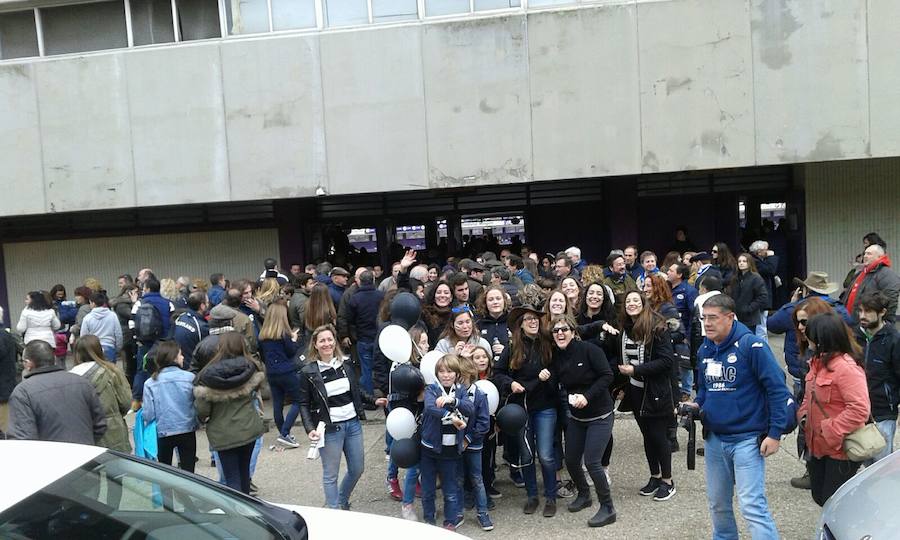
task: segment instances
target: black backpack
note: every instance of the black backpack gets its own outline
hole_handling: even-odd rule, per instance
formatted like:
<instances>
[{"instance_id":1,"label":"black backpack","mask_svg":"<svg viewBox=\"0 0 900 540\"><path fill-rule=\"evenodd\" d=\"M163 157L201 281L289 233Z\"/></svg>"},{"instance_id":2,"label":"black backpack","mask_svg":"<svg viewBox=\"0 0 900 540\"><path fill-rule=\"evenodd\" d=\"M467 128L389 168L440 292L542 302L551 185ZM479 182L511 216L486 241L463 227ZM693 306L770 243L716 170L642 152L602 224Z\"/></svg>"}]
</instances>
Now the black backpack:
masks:
<instances>
[{"instance_id":1,"label":"black backpack","mask_svg":"<svg viewBox=\"0 0 900 540\"><path fill-rule=\"evenodd\" d=\"M135 340L143 343L154 342L161 338L163 334L163 326L162 317L158 309L152 304L148 302L142 302L139 307L134 317L135 328L135 332L134 336Z\"/></svg>"}]
</instances>

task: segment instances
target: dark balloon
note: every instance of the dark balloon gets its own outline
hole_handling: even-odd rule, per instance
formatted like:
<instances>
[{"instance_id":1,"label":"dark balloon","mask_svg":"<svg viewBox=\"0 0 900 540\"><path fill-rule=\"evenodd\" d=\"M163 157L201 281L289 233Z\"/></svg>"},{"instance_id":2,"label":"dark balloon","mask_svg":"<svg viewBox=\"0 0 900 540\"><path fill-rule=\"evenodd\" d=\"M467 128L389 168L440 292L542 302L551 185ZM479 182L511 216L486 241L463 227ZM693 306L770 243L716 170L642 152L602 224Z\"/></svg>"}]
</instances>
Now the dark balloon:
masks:
<instances>
[{"instance_id":1,"label":"dark balloon","mask_svg":"<svg viewBox=\"0 0 900 540\"><path fill-rule=\"evenodd\" d=\"M425 385L424 378L419 369L409 364L400 364L390 372L390 389L392 393L403 393L412 396L417 396L424 389Z\"/></svg>"},{"instance_id":2,"label":"dark balloon","mask_svg":"<svg viewBox=\"0 0 900 540\"><path fill-rule=\"evenodd\" d=\"M413 467L419 463L420 455L420 444L417 437L406 439L394 440L391 446L390 455L391 459L398 467L406 469Z\"/></svg>"},{"instance_id":3,"label":"dark balloon","mask_svg":"<svg viewBox=\"0 0 900 540\"><path fill-rule=\"evenodd\" d=\"M496 422L500 429L506 434L513 436L518 435L527 422L527 413L523 407L517 404L507 404L498 411L496 415Z\"/></svg>"},{"instance_id":4,"label":"dark balloon","mask_svg":"<svg viewBox=\"0 0 900 540\"><path fill-rule=\"evenodd\" d=\"M392 300L390 311L392 323L397 324L408 330L418 322L421 312L421 304L418 298L414 294L407 292L401 292Z\"/></svg>"}]
</instances>

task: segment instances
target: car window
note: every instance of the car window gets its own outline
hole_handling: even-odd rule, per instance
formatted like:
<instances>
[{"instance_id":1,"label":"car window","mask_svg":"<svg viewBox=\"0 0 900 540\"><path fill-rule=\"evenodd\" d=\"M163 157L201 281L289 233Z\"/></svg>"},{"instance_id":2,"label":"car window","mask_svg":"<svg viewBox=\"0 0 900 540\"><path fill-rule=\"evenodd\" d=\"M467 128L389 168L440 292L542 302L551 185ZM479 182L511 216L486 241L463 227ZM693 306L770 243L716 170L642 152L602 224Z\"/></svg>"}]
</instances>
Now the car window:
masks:
<instances>
[{"instance_id":1,"label":"car window","mask_svg":"<svg viewBox=\"0 0 900 540\"><path fill-rule=\"evenodd\" d=\"M0 538L99 540L111 539L148 540L188 539L193 540L251 538L260 540L282 538L266 517L250 503L230 493L200 481L134 460L106 453L75 470L0 514Z\"/></svg>"}]
</instances>

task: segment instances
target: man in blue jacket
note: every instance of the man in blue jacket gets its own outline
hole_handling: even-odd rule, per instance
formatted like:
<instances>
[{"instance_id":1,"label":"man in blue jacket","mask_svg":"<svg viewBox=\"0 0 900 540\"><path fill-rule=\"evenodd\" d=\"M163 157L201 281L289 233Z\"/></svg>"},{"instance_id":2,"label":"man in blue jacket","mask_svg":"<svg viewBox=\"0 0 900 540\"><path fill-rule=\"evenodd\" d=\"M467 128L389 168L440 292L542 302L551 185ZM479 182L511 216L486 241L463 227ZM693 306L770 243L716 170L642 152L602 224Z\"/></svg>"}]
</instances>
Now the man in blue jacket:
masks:
<instances>
[{"instance_id":1,"label":"man in blue jacket","mask_svg":"<svg viewBox=\"0 0 900 540\"><path fill-rule=\"evenodd\" d=\"M739 538L731 501L736 488L741 512L754 539L778 539L779 535L769 509L765 492L765 458L777 452L780 446L780 438L787 425L787 406L789 395L783 374L767 344L734 317L735 303L728 295L720 294L708 298L702 306L706 338L698 353L698 390L696 400L704 430L707 494L715 538Z\"/></svg>"},{"instance_id":2,"label":"man in blue jacket","mask_svg":"<svg viewBox=\"0 0 900 540\"><path fill-rule=\"evenodd\" d=\"M374 389L373 384L373 366L374 344L378 331L378 314L381 303L385 294L374 287L374 274L369 270L364 270L359 275L359 286L355 293L347 300L347 321L349 325L350 338L356 343L360 364L361 385L367 393L372 394Z\"/></svg>"},{"instance_id":3,"label":"man in blue jacket","mask_svg":"<svg viewBox=\"0 0 900 540\"><path fill-rule=\"evenodd\" d=\"M817 297L829 303L840 316L850 325L851 317L841 303L828 295L838 292L840 287L837 283L828 281L828 274L824 272L812 271L794 292L790 302L784 305L775 313L767 319L767 330L775 334L784 334L784 355L789 374L794 378L794 395L800 397L801 382L808 369L798 355L799 351L792 316L798 304L810 297Z\"/></svg>"},{"instance_id":4,"label":"man in blue jacket","mask_svg":"<svg viewBox=\"0 0 900 540\"><path fill-rule=\"evenodd\" d=\"M187 309L175 320L174 339L179 345L184 359L182 368L189 371L191 364L194 350L201 340L209 334L209 327L202 314L206 310L208 301L205 293L201 291L196 291L187 296Z\"/></svg>"}]
</instances>

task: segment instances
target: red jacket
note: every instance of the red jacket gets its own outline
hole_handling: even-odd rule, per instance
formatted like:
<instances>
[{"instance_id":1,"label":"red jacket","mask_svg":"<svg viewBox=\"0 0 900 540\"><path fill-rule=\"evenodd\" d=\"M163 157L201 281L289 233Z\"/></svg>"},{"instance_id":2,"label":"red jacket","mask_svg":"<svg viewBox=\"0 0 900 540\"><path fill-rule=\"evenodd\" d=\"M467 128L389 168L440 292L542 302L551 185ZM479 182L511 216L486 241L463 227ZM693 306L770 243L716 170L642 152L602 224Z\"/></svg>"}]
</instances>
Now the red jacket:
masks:
<instances>
[{"instance_id":1,"label":"red jacket","mask_svg":"<svg viewBox=\"0 0 900 540\"><path fill-rule=\"evenodd\" d=\"M828 457L841 460L848 460L843 450L843 440L849 434L864 426L870 415L870 404L865 372L849 355L832 358L826 369L819 357L814 357L810 363L810 370L806 377L806 389L803 403L798 412L798 419L806 418L805 434L807 447L815 458ZM814 393L819 405L812 402Z\"/></svg>"}]
</instances>

